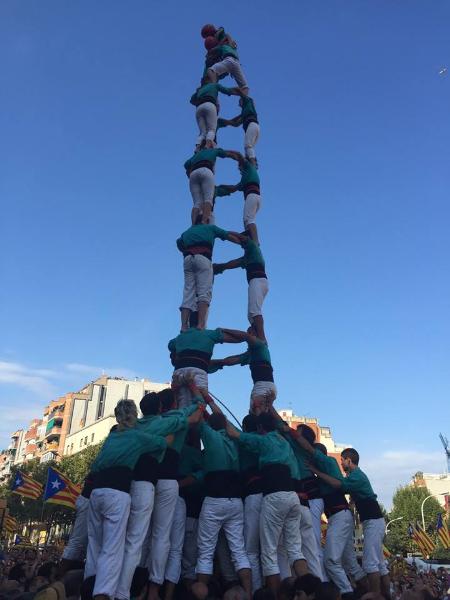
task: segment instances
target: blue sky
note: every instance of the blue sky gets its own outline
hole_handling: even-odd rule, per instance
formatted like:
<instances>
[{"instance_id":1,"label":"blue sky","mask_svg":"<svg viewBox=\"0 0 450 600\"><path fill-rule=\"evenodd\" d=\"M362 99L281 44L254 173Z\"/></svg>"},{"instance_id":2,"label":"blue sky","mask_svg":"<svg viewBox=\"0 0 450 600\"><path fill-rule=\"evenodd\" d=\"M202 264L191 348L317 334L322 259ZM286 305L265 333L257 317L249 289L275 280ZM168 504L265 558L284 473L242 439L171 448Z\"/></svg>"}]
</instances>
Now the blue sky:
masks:
<instances>
[{"instance_id":1,"label":"blue sky","mask_svg":"<svg viewBox=\"0 0 450 600\"><path fill-rule=\"evenodd\" d=\"M205 21L225 25L238 41L241 60L260 116L261 136L257 149L264 200L258 222L271 288L264 311L279 393L278 404L331 426L336 440L355 446L387 505L394 488L417 470L443 471L445 459L437 435L449 426L449 351L450 327L449 218L450 76L439 76L439 68L450 64L448 33L450 6L445 0L400 2L359 0L318 2L295 1L246 3L230 1L220 7L207 2L81 2L3 2L0 9L0 63L3 93L0 98L0 192L3 206L0 230L1 279L0 368L1 445L8 444L8 433L36 414L49 398L76 389L105 370L112 375L135 375L167 382L171 371L165 344L178 332L183 265L174 240L188 226L191 200L182 164L192 151L196 135L194 108L188 103L201 75L204 51L198 30ZM209 325L241 328L246 327L246 282L242 272L228 272L216 280ZM211 377L211 390L243 416L252 384L247 369L233 368ZM241 230L242 198L236 195L218 201L216 222L225 228ZM222 160L217 163L217 182L235 183L239 176L234 161ZM230 128L218 134L221 147L242 150L242 131ZM215 260L234 258L240 249L218 241ZM237 115L237 98L222 98L222 115ZM219 348L218 356L236 352L236 347Z\"/></svg>"}]
</instances>

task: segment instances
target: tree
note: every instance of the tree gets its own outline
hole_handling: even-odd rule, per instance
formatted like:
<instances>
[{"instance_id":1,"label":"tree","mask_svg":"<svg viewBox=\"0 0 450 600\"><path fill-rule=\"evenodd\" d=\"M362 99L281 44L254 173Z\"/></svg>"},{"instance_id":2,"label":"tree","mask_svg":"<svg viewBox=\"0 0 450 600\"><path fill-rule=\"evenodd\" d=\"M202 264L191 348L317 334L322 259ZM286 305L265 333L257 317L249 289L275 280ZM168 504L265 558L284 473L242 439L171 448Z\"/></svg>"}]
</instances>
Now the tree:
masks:
<instances>
[{"instance_id":1,"label":"tree","mask_svg":"<svg viewBox=\"0 0 450 600\"><path fill-rule=\"evenodd\" d=\"M402 519L391 524L389 531L386 538L386 545L391 552L405 555L407 552L418 553L418 548L408 534L408 529L410 524L421 523L421 507L423 500L431 494L426 487L404 486L397 489L393 498L393 508L389 516L389 520L395 519L401 517ZM437 537L435 531L438 515L443 510L438 501L433 497L428 499L424 506L425 527L427 531L431 536L434 542L437 542Z\"/></svg>"}]
</instances>

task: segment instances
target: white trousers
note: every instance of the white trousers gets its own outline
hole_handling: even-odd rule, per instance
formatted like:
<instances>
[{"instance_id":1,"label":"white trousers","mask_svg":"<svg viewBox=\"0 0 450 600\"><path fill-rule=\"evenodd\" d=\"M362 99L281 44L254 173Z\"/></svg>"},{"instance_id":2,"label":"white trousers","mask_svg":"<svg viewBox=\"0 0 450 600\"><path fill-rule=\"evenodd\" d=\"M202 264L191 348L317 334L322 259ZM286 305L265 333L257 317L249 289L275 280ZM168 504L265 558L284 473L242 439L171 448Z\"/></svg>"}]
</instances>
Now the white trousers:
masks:
<instances>
[{"instance_id":1,"label":"white trousers","mask_svg":"<svg viewBox=\"0 0 450 600\"><path fill-rule=\"evenodd\" d=\"M215 554L219 567L222 576L226 582L232 582L237 580L238 578L236 571L234 567L226 537L222 528L219 533Z\"/></svg>"},{"instance_id":2,"label":"white trousers","mask_svg":"<svg viewBox=\"0 0 450 600\"><path fill-rule=\"evenodd\" d=\"M172 378L174 383L178 385L183 381L185 377L193 375L194 379L194 382L198 388L208 391L208 375L206 371L195 367L182 367L174 371ZM193 395L187 385L182 385L178 390L178 402L179 408L184 408L191 405L193 401Z\"/></svg>"},{"instance_id":3,"label":"white trousers","mask_svg":"<svg viewBox=\"0 0 450 600\"><path fill-rule=\"evenodd\" d=\"M235 570L238 571L245 568L251 568L245 549L243 527L244 515L242 499L238 498L218 498L206 497L203 503L199 519L198 536L198 558L196 572L210 576L213 572L213 559L220 529L223 528L231 554Z\"/></svg>"},{"instance_id":4,"label":"white trousers","mask_svg":"<svg viewBox=\"0 0 450 600\"><path fill-rule=\"evenodd\" d=\"M364 571L368 574L379 572L384 575L386 574L386 566L383 551L383 541L385 533L385 523L384 518L380 518L376 519L369 519L362 522L363 534L364 538L363 549L362 564Z\"/></svg>"},{"instance_id":5,"label":"white trousers","mask_svg":"<svg viewBox=\"0 0 450 600\"><path fill-rule=\"evenodd\" d=\"M252 571L252 589L255 591L262 587L262 576L260 560L260 516L263 496L262 493L248 495L244 501L244 532L245 546Z\"/></svg>"},{"instance_id":6,"label":"white trousers","mask_svg":"<svg viewBox=\"0 0 450 600\"><path fill-rule=\"evenodd\" d=\"M304 555L310 572L317 577L323 580L323 574L315 535L312 520L311 509L305 506L300 505L301 512L300 531L301 536L302 552Z\"/></svg>"},{"instance_id":7,"label":"white trousers","mask_svg":"<svg viewBox=\"0 0 450 600\"><path fill-rule=\"evenodd\" d=\"M295 492L276 492L263 497L260 522L261 559L263 576L267 576L279 574L279 568L277 558L277 549L282 536L291 567L295 561L304 559L302 552L300 532L300 525L301 515L299 498Z\"/></svg>"},{"instance_id":8,"label":"white trousers","mask_svg":"<svg viewBox=\"0 0 450 600\"><path fill-rule=\"evenodd\" d=\"M199 145L206 140L213 141L216 135L217 123L217 108L215 104L211 102L205 102L198 106L196 110L196 118L199 129L199 136L197 140L197 145Z\"/></svg>"},{"instance_id":9,"label":"white trousers","mask_svg":"<svg viewBox=\"0 0 450 600\"><path fill-rule=\"evenodd\" d=\"M261 206L261 198L260 194L254 193L249 193L245 198L244 202L243 215L243 221L245 229L249 224L256 224L256 215L259 210Z\"/></svg>"},{"instance_id":10,"label":"white trousers","mask_svg":"<svg viewBox=\"0 0 450 600\"><path fill-rule=\"evenodd\" d=\"M196 255L190 255L185 257L183 266L184 270L184 283L183 296L181 308L186 308L194 312L198 302L204 302L210 304L212 295L213 275L213 269L211 260L202 255L198 254Z\"/></svg>"},{"instance_id":11,"label":"white trousers","mask_svg":"<svg viewBox=\"0 0 450 600\"><path fill-rule=\"evenodd\" d=\"M241 67L240 62L236 59L232 57L226 57L221 61L215 64L210 69L215 72L218 76L227 73L234 78L240 88L247 92L249 88L247 81Z\"/></svg>"},{"instance_id":12,"label":"white trousers","mask_svg":"<svg viewBox=\"0 0 450 600\"><path fill-rule=\"evenodd\" d=\"M244 143L245 153L247 158L252 159L256 157L255 150L254 148L258 140L260 133L260 127L258 123L252 122L248 125L246 132L245 130Z\"/></svg>"},{"instance_id":13,"label":"white trousers","mask_svg":"<svg viewBox=\"0 0 450 600\"><path fill-rule=\"evenodd\" d=\"M84 576L85 579L94 575L96 576L93 596L104 595L114 598L118 584L124 554L126 530L130 507L130 494L110 488L99 488L92 491L89 502L88 531L88 545Z\"/></svg>"},{"instance_id":14,"label":"white trousers","mask_svg":"<svg viewBox=\"0 0 450 600\"><path fill-rule=\"evenodd\" d=\"M198 526L198 519L191 517L187 517L185 524L185 535L182 553L181 574L182 578L194 581L196 580L196 574L195 570L198 556L197 546Z\"/></svg>"},{"instance_id":15,"label":"white trousers","mask_svg":"<svg viewBox=\"0 0 450 600\"><path fill-rule=\"evenodd\" d=\"M170 548L165 571L165 580L177 584L179 581L181 573L181 565L185 535L186 517L186 504L184 498L178 497L175 509L174 517L172 523L170 535Z\"/></svg>"},{"instance_id":16,"label":"white trousers","mask_svg":"<svg viewBox=\"0 0 450 600\"><path fill-rule=\"evenodd\" d=\"M273 382L265 381L256 381L253 386L250 397L250 412L254 411L253 410L253 405L255 400L258 399L258 404L262 401L264 403L259 405L259 410L263 412L268 411L273 402L276 398L277 394L277 388Z\"/></svg>"},{"instance_id":17,"label":"white trousers","mask_svg":"<svg viewBox=\"0 0 450 600\"><path fill-rule=\"evenodd\" d=\"M251 324L255 316L262 315L262 308L264 300L269 290L269 286L267 278L255 278L250 280L248 287L248 319Z\"/></svg>"},{"instance_id":18,"label":"white trousers","mask_svg":"<svg viewBox=\"0 0 450 600\"><path fill-rule=\"evenodd\" d=\"M116 598L123 600L129 600L130 596L130 589L136 567L138 566L145 537L149 526L154 504L155 488L151 482L143 481L133 481L131 485L130 494L131 502L126 534L124 557L121 570L118 587L116 591Z\"/></svg>"},{"instance_id":19,"label":"white trousers","mask_svg":"<svg viewBox=\"0 0 450 600\"><path fill-rule=\"evenodd\" d=\"M321 566L322 572L322 581L328 581L328 579L324 565L323 555L322 538L322 526L321 528L322 515L324 511L324 503L322 498L309 499L310 510L311 512L312 524L316 541L317 550Z\"/></svg>"},{"instance_id":20,"label":"white trousers","mask_svg":"<svg viewBox=\"0 0 450 600\"><path fill-rule=\"evenodd\" d=\"M190 174L189 181L189 186L193 201L194 207L201 209L203 203L207 202L212 205L215 191L215 177L213 172L207 167L202 167L195 170Z\"/></svg>"},{"instance_id":21,"label":"white trousers","mask_svg":"<svg viewBox=\"0 0 450 600\"><path fill-rule=\"evenodd\" d=\"M147 561L147 567L149 571L149 580L154 583L162 585L164 580L166 565L170 550L170 542L171 526L173 521L178 498L178 482L175 480L161 479L156 483L154 507L150 526L151 530L149 554Z\"/></svg>"},{"instance_id":22,"label":"white trousers","mask_svg":"<svg viewBox=\"0 0 450 600\"><path fill-rule=\"evenodd\" d=\"M339 589L341 594L353 592L353 590L343 566L345 564L350 568L354 569L354 563L352 555L355 555L353 540L354 523L352 514L350 510L343 510L329 517L324 554L324 560L325 568L330 579Z\"/></svg>"},{"instance_id":23,"label":"white trousers","mask_svg":"<svg viewBox=\"0 0 450 600\"><path fill-rule=\"evenodd\" d=\"M62 555L62 559L77 561L81 561L85 559L88 542L88 517L89 501L86 497L79 495L75 503L76 513L74 524L67 544Z\"/></svg>"}]
</instances>

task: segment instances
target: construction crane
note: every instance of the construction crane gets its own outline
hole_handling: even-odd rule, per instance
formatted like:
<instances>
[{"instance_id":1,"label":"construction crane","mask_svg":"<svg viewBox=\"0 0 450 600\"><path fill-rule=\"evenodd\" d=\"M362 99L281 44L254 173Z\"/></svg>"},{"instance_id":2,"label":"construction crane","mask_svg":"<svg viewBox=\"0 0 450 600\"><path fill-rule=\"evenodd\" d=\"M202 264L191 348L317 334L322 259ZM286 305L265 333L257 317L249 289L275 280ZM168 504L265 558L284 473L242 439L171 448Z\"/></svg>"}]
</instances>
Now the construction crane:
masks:
<instances>
[{"instance_id":1,"label":"construction crane","mask_svg":"<svg viewBox=\"0 0 450 600\"><path fill-rule=\"evenodd\" d=\"M440 432L439 437L440 439L445 451L447 463L447 473L450 473L450 452L448 439L441 433Z\"/></svg>"}]
</instances>

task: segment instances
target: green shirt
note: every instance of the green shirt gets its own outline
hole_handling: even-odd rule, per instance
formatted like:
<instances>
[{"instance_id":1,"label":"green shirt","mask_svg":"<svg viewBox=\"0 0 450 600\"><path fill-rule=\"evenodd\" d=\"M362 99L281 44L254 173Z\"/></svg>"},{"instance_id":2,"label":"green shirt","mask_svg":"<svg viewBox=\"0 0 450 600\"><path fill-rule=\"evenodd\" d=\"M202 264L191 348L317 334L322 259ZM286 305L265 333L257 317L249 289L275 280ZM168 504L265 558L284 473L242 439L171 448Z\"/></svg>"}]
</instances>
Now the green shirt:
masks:
<instances>
[{"instance_id":1,"label":"green shirt","mask_svg":"<svg viewBox=\"0 0 450 600\"><path fill-rule=\"evenodd\" d=\"M294 455L296 459L299 472L299 479L303 479L308 478L313 476L313 474L309 467L307 466L307 462L310 458L307 452L302 448L299 445L293 437L288 433L284 436L290 445L293 451Z\"/></svg>"},{"instance_id":2,"label":"green shirt","mask_svg":"<svg viewBox=\"0 0 450 600\"><path fill-rule=\"evenodd\" d=\"M121 466L128 467L132 470L141 454L146 453L151 453L160 463L167 447L167 443L164 437L147 433L137 428L128 428L123 430L116 430L111 432L106 439L98 455L91 468L92 473L112 467Z\"/></svg>"},{"instance_id":3,"label":"green shirt","mask_svg":"<svg viewBox=\"0 0 450 600\"><path fill-rule=\"evenodd\" d=\"M287 465L290 469L291 477L299 480L299 471L297 462L290 444L276 431L272 431L263 435L252 433L241 433L238 439L240 444L246 449L259 455L259 465L260 469L269 464L278 464Z\"/></svg>"},{"instance_id":4,"label":"green shirt","mask_svg":"<svg viewBox=\"0 0 450 600\"><path fill-rule=\"evenodd\" d=\"M271 364L271 360L270 353L268 348L268 344L262 340L258 339L253 343L248 345L248 350L241 355L241 366L247 365L251 365L253 363L258 363L263 362Z\"/></svg>"},{"instance_id":5,"label":"green shirt","mask_svg":"<svg viewBox=\"0 0 450 600\"><path fill-rule=\"evenodd\" d=\"M313 456L313 461L320 471L340 481L343 481L343 477L337 462L335 458L324 454L315 448ZM321 495L328 495L336 492L335 488L326 483L321 479L319 484L320 488Z\"/></svg>"},{"instance_id":6,"label":"green shirt","mask_svg":"<svg viewBox=\"0 0 450 600\"><path fill-rule=\"evenodd\" d=\"M179 472L182 478L191 475L198 481L202 480L203 476L203 459L201 450L197 448L184 444L180 454L180 459Z\"/></svg>"},{"instance_id":7,"label":"green shirt","mask_svg":"<svg viewBox=\"0 0 450 600\"><path fill-rule=\"evenodd\" d=\"M187 171L191 171L194 167L200 163L204 162L208 163L213 167L217 158L217 157L226 158L226 152L221 148L205 148L196 153L184 163L184 167Z\"/></svg>"},{"instance_id":8,"label":"green shirt","mask_svg":"<svg viewBox=\"0 0 450 600\"><path fill-rule=\"evenodd\" d=\"M257 168L248 160L245 160L244 165L242 169L241 179L238 185L238 190L243 190L247 185L251 184L255 184L260 185L260 180Z\"/></svg>"},{"instance_id":9,"label":"green shirt","mask_svg":"<svg viewBox=\"0 0 450 600\"><path fill-rule=\"evenodd\" d=\"M358 466L354 470L349 473L346 477L342 478L342 491L349 494L356 499L371 499L376 500L377 496L374 492L367 476Z\"/></svg>"},{"instance_id":10,"label":"green shirt","mask_svg":"<svg viewBox=\"0 0 450 600\"><path fill-rule=\"evenodd\" d=\"M158 415L147 415L149 416L144 416L137 421L137 428L146 433L163 436L164 437L186 428L188 425L186 415L175 416L171 417Z\"/></svg>"},{"instance_id":11,"label":"green shirt","mask_svg":"<svg viewBox=\"0 0 450 600\"><path fill-rule=\"evenodd\" d=\"M250 264L260 264L265 268L265 262L261 251L259 246L252 239L248 239L245 243L244 248L245 252L242 261L242 268L246 269Z\"/></svg>"},{"instance_id":12,"label":"green shirt","mask_svg":"<svg viewBox=\"0 0 450 600\"><path fill-rule=\"evenodd\" d=\"M224 44L215 47L216 54L221 60L228 56L231 56L238 60L239 60L238 54L236 49L231 47L231 46Z\"/></svg>"},{"instance_id":13,"label":"green shirt","mask_svg":"<svg viewBox=\"0 0 450 600\"><path fill-rule=\"evenodd\" d=\"M178 354L186 350L195 350L207 353L212 354L215 344L219 343L223 343L223 331L218 328L214 330L204 329L206 330L200 330L196 328L189 328L189 329L181 333L175 338L170 341L168 346L170 351Z\"/></svg>"},{"instance_id":14,"label":"green shirt","mask_svg":"<svg viewBox=\"0 0 450 600\"><path fill-rule=\"evenodd\" d=\"M177 241L177 246L181 252L192 246L199 246L206 245L213 250L215 239L227 240L228 236L228 232L214 225L206 224L198 224L192 226L183 233Z\"/></svg>"},{"instance_id":15,"label":"green shirt","mask_svg":"<svg viewBox=\"0 0 450 600\"><path fill-rule=\"evenodd\" d=\"M248 96L242 96L242 107L241 116L244 122L250 117L255 117L257 120L257 115L253 99Z\"/></svg>"},{"instance_id":16,"label":"green shirt","mask_svg":"<svg viewBox=\"0 0 450 600\"><path fill-rule=\"evenodd\" d=\"M181 409L176 409L168 411L162 414L163 420L167 419L171 420L175 418L185 420L186 426L178 430L174 434L174 439L170 447L177 452L180 453L185 441L188 430L188 424L187 419L191 414L197 410L199 400L203 402L203 398L199 397L195 397L194 401L191 405Z\"/></svg>"},{"instance_id":17,"label":"green shirt","mask_svg":"<svg viewBox=\"0 0 450 600\"><path fill-rule=\"evenodd\" d=\"M209 83L199 87L196 91L192 96L190 102L195 105L201 104L202 102L207 100L212 101L216 103L218 97L218 93L220 92L229 96L233 95L232 94L232 88L228 88L217 83Z\"/></svg>"},{"instance_id":18,"label":"green shirt","mask_svg":"<svg viewBox=\"0 0 450 600\"><path fill-rule=\"evenodd\" d=\"M225 430L216 431L203 421L200 426L200 435L204 446L203 467L205 474L212 472L226 470L239 471L239 461L237 445L227 434Z\"/></svg>"}]
</instances>

